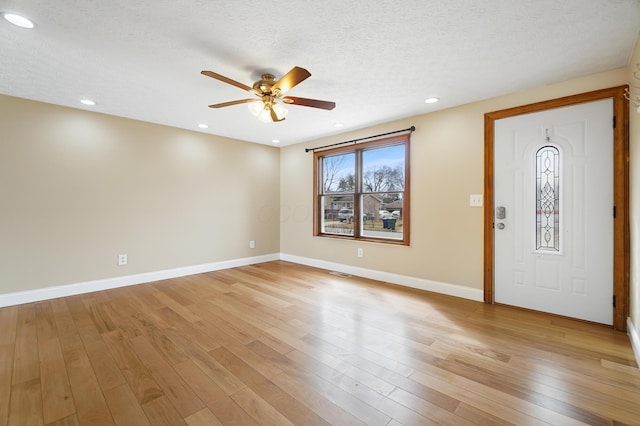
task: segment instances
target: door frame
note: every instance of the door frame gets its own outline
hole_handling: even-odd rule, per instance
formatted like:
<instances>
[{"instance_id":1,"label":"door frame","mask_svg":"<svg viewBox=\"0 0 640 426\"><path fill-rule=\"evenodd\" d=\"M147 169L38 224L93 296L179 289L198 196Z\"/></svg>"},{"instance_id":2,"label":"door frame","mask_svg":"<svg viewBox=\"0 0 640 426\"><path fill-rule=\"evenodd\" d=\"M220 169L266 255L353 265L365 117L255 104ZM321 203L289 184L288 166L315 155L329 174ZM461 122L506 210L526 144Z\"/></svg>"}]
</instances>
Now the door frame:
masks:
<instances>
[{"instance_id":1,"label":"door frame","mask_svg":"<svg viewBox=\"0 0 640 426\"><path fill-rule=\"evenodd\" d=\"M613 236L613 298L612 302L614 330L626 332L626 324L629 313L630 235L629 226L629 103L623 96L627 85L615 87L579 94L486 113L484 117L484 270L484 303L495 304L494 293L494 126L496 120L536 112L609 98L613 100L613 118L615 125L613 129L613 179L614 191L612 213L615 205L615 213Z\"/></svg>"}]
</instances>

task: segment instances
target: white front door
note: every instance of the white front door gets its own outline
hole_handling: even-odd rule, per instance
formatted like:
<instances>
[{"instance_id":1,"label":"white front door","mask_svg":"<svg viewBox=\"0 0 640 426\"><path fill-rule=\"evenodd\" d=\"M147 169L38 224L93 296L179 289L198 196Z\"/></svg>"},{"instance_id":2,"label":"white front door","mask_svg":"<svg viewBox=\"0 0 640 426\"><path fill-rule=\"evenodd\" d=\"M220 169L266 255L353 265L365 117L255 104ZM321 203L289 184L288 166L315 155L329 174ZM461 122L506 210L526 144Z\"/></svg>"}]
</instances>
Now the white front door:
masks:
<instances>
[{"instance_id":1,"label":"white front door","mask_svg":"<svg viewBox=\"0 0 640 426\"><path fill-rule=\"evenodd\" d=\"M610 325L613 321L613 131L613 102L611 98L598 101L495 120L494 163L494 293L496 302Z\"/></svg>"}]
</instances>

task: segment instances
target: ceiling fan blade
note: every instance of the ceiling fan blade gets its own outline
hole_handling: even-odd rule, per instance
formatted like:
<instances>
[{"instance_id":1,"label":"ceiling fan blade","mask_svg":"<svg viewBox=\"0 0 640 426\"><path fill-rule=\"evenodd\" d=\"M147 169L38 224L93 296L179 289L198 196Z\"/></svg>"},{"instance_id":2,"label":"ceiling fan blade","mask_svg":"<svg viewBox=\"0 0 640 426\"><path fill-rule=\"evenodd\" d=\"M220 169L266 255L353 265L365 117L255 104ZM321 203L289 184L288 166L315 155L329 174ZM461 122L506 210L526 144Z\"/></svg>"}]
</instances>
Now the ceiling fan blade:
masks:
<instances>
[{"instance_id":1,"label":"ceiling fan blade","mask_svg":"<svg viewBox=\"0 0 640 426\"><path fill-rule=\"evenodd\" d=\"M277 82L276 82L272 88L272 92L280 94L284 94L285 93L298 84L306 79L312 75L305 69L300 67L295 66Z\"/></svg>"},{"instance_id":2,"label":"ceiling fan blade","mask_svg":"<svg viewBox=\"0 0 640 426\"><path fill-rule=\"evenodd\" d=\"M244 100L239 100L226 102L217 104L209 105L210 108L219 108L236 105L246 103L257 101L259 100L257 99L242 99Z\"/></svg>"},{"instance_id":3,"label":"ceiling fan blade","mask_svg":"<svg viewBox=\"0 0 640 426\"><path fill-rule=\"evenodd\" d=\"M251 91L253 89L252 88L246 85L211 71L201 71L201 74L208 76L215 79L226 83L247 91Z\"/></svg>"},{"instance_id":4,"label":"ceiling fan blade","mask_svg":"<svg viewBox=\"0 0 640 426\"><path fill-rule=\"evenodd\" d=\"M283 97L282 101L287 104L291 104L295 105L304 106L323 109L330 110L334 109L336 105L335 102L319 100L312 99L306 98L292 97L288 96L284 98Z\"/></svg>"}]
</instances>

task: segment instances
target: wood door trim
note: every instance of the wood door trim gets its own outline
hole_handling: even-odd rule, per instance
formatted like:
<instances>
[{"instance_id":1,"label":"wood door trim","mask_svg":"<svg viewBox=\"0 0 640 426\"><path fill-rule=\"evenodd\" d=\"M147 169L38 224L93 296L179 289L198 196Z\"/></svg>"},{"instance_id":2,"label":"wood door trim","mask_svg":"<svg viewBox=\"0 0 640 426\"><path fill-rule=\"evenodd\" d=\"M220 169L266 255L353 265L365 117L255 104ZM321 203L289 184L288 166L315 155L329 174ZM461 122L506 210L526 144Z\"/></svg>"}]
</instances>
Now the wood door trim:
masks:
<instances>
[{"instance_id":1,"label":"wood door trim","mask_svg":"<svg viewBox=\"0 0 640 426\"><path fill-rule=\"evenodd\" d=\"M484 196L485 203L483 223L484 227L484 303L494 303L494 235L493 231L494 219L494 129L495 121L504 118L609 98L613 99L614 116L616 121L613 131L614 149L613 157L614 165L614 204L616 208L616 217L614 221L613 268L613 289L615 300L615 307L613 307L613 329L626 332L626 323L629 312L629 276L630 266L629 211L629 109L628 101L624 98L624 91L628 86L624 85L535 103L487 113L484 117Z\"/></svg>"}]
</instances>

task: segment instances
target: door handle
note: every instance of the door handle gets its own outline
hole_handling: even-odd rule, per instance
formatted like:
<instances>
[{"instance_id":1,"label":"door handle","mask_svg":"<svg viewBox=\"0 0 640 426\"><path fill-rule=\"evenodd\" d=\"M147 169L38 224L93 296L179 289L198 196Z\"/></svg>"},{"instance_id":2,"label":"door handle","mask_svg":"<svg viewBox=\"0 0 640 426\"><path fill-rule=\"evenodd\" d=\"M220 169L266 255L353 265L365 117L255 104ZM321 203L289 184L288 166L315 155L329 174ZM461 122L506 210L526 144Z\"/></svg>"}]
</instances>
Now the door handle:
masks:
<instances>
[{"instance_id":1,"label":"door handle","mask_svg":"<svg viewBox=\"0 0 640 426\"><path fill-rule=\"evenodd\" d=\"M497 223L496 226L499 230L503 230L505 228L505 224L503 223Z\"/></svg>"},{"instance_id":2,"label":"door handle","mask_svg":"<svg viewBox=\"0 0 640 426\"><path fill-rule=\"evenodd\" d=\"M506 218L506 208L502 206L496 208L496 218L502 220Z\"/></svg>"}]
</instances>

